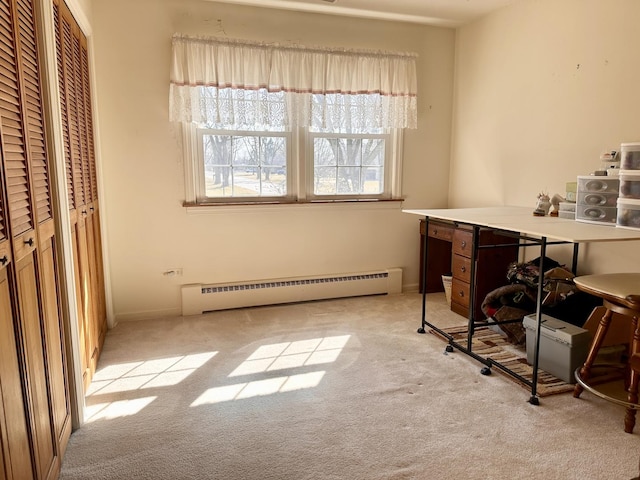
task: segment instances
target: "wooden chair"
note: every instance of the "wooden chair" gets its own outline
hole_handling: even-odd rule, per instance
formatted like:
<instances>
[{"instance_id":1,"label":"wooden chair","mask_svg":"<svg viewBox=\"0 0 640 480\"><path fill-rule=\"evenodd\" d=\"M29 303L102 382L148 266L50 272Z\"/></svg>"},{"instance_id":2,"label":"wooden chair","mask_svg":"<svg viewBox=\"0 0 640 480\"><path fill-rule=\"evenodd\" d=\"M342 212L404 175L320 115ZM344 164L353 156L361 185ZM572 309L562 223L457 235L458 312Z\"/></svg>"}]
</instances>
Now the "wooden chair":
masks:
<instances>
[{"instance_id":1,"label":"wooden chair","mask_svg":"<svg viewBox=\"0 0 640 480\"><path fill-rule=\"evenodd\" d=\"M640 314L640 273L612 273L580 276L573 279L578 289L603 299L603 304L606 309L594 335L587 358L583 366L575 374L577 382L572 395L577 399L585 388L603 398L626 407L624 426L625 432L632 433L635 425L636 410L640 407L638 403L638 384L640 377L640 330L638 326L638 318ZM627 368L628 376L625 382L627 394L627 402L622 401L596 391L587 384L594 362L610 325L613 312L632 317L633 336L630 340L629 358L633 359L632 368Z\"/></svg>"},{"instance_id":2,"label":"wooden chair","mask_svg":"<svg viewBox=\"0 0 640 480\"><path fill-rule=\"evenodd\" d=\"M636 372L636 374L640 374L640 353L636 353L632 355L631 356L629 360L629 365L632 370ZM630 480L640 480L640 473L639 476L633 478ZM639 471L640 469L640 464L639 466Z\"/></svg>"}]
</instances>

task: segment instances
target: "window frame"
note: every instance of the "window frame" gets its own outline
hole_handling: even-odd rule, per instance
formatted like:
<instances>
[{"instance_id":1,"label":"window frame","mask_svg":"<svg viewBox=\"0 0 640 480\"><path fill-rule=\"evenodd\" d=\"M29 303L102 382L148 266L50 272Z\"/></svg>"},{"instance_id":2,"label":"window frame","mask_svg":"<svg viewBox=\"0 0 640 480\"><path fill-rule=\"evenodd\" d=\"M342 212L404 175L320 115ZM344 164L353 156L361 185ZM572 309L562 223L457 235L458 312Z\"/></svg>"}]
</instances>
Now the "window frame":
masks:
<instances>
[{"instance_id":1,"label":"window frame","mask_svg":"<svg viewBox=\"0 0 640 480\"><path fill-rule=\"evenodd\" d=\"M201 128L192 123L182 123L182 131L185 177L185 207L213 207L229 205L284 205L310 203L371 203L402 200L403 129L392 129L382 134L353 134L310 132L308 127L300 127L281 132L263 132L269 135L283 136L287 137L287 195L275 197L258 196L236 197L206 197L204 178L204 157L202 135L198 131L227 132L245 134L252 132L245 130L228 130ZM349 137L382 137L388 142L385 146L384 189L382 194L363 194L315 195L313 191L313 138L326 136L344 138Z\"/></svg>"}]
</instances>

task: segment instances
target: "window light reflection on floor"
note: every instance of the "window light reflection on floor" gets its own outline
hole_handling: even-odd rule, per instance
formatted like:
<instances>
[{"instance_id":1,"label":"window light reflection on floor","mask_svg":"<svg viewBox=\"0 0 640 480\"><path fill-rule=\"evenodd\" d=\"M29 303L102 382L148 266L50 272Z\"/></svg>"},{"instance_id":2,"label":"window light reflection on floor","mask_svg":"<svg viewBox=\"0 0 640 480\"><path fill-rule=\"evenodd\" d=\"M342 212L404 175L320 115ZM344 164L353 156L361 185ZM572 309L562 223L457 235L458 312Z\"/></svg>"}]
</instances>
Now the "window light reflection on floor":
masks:
<instances>
[{"instance_id":1,"label":"window light reflection on floor","mask_svg":"<svg viewBox=\"0 0 640 480\"><path fill-rule=\"evenodd\" d=\"M306 366L331 363L335 361L351 336L349 335L336 336L289 342L261 346L231 373L230 377L266 372Z\"/></svg>"},{"instance_id":2,"label":"window light reflection on floor","mask_svg":"<svg viewBox=\"0 0 640 480\"><path fill-rule=\"evenodd\" d=\"M253 375L267 372L325 364L335 362L349 339L351 335L341 335L265 345L261 346L234 370L228 376L235 377L246 375ZM207 390L190 405L193 407L208 404L212 404L267 395L317 387L327 371L314 371L312 372L267 378L212 388Z\"/></svg>"},{"instance_id":3,"label":"window light reflection on floor","mask_svg":"<svg viewBox=\"0 0 640 480\"><path fill-rule=\"evenodd\" d=\"M206 352L201 353L135 362L125 363L112 365L96 371L91 384L87 392L87 396L98 394L107 394L135 390L176 385L182 381L215 356L219 352Z\"/></svg>"},{"instance_id":4,"label":"window light reflection on floor","mask_svg":"<svg viewBox=\"0 0 640 480\"><path fill-rule=\"evenodd\" d=\"M85 422L90 423L99 420L105 420L122 417L134 415L138 413L156 399L156 395L150 397L146 397L128 400L123 400L107 403L101 403L87 406L85 410Z\"/></svg>"},{"instance_id":5,"label":"window light reflection on floor","mask_svg":"<svg viewBox=\"0 0 640 480\"><path fill-rule=\"evenodd\" d=\"M326 371L317 371L303 374L298 374L267 379L212 388L206 391L191 404L192 407L229 401L243 399L317 387L324 376Z\"/></svg>"}]
</instances>

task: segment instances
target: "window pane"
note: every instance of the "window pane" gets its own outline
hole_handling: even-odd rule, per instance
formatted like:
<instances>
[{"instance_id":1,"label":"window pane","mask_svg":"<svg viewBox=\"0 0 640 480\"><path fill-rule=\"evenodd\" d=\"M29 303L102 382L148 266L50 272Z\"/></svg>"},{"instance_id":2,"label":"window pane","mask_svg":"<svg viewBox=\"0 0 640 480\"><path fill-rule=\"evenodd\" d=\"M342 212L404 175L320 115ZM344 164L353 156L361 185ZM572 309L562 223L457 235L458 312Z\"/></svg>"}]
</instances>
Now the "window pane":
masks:
<instances>
[{"instance_id":1,"label":"window pane","mask_svg":"<svg viewBox=\"0 0 640 480\"><path fill-rule=\"evenodd\" d=\"M384 190L384 179L383 168L379 167L370 167L363 169L363 189L362 193L369 194L381 194Z\"/></svg>"},{"instance_id":2,"label":"window pane","mask_svg":"<svg viewBox=\"0 0 640 480\"><path fill-rule=\"evenodd\" d=\"M278 167L286 170L286 142L284 138L280 137L261 137L261 156L263 165Z\"/></svg>"},{"instance_id":3,"label":"window pane","mask_svg":"<svg viewBox=\"0 0 640 480\"><path fill-rule=\"evenodd\" d=\"M358 138L344 138L339 141L340 149L340 165L354 165L358 166L361 165L361 154L362 140Z\"/></svg>"},{"instance_id":4,"label":"window pane","mask_svg":"<svg viewBox=\"0 0 640 480\"><path fill-rule=\"evenodd\" d=\"M338 150L337 145L338 139L332 138L314 138L314 166L322 166L337 165L338 159Z\"/></svg>"},{"instance_id":5,"label":"window pane","mask_svg":"<svg viewBox=\"0 0 640 480\"><path fill-rule=\"evenodd\" d=\"M232 156L232 139L230 136L212 135L204 135L203 140L205 168L208 166L219 165L230 165Z\"/></svg>"},{"instance_id":6,"label":"window pane","mask_svg":"<svg viewBox=\"0 0 640 480\"><path fill-rule=\"evenodd\" d=\"M287 196L287 137L264 135L259 133L247 134L240 132L235 133L226 135L221 134L203 135L203 141L205 188L205 196L209 198L259 197Z\"/></svg>"},{"instance_id":7,"label":"window pane","mask_svg":"<svg viewBox=\"0 0 640 480\"><path fill-rule=\"evenodd\" d=\"M338 194L357 194L362 193L361 188L361 178L360 180L361 169L357 167L338 167Z\"/></svg>"},{"instance_id":8,"label":"window pane","mask_svg":"<svg viewBox=\"0 0 640 480\"><path fill-rule=\"evenodd\" d=\"M259 168L247 167L249 168L234 168L233 173L233 197L259 196L261 191L261 173Z\"/></svg>"},{"instance_id":9,"label":"window pane","mask_svg":"<svg viewBox=\"0 0 640 480\"><path fill-rule=\"evenodd\" d=\"M337 193L336 184L336 175L337 171L335 167L316 167L314 170L314 194L319 195L334 195Z\"/></svg>"},{"instance_id":10,"label":"window pane","mask_svg":"<svg viewBox=\"0 0 640 480\"><path fill-rule=\"evenodd\" d=\"M259 162L259 142L258 137L248 136L239 136L234 138L234 153L233 164L236 169L246 169L250 167L257 167ZM255 168L251 170L255 172Z\"/></svg>"},{"instance_id":11,"label":"window pane","mask_svg":"<svg viewBox=\"0 0 640 480\"><path fill-rule=\"evenodd\" d=\"M205 195L208 197L228 197L232 196L231 167L211 166L207 169L205 169Z\"/></svg>"},{"instance_id":12,"label":"window pane","mask_svg":"<svg viewBox=\"0 0 640 480\"><path fill-rule=\"evenodd\" d=\"M384 181L386 138L374 137L367 135L350 135L331 137L320 134L321 136L313 136L314 158L314 195L366 195L370 196L385 194Z\"/></svg>"},{"instance_id":13,"label":"window pane","mask_svg":"<svg viewBox=\"0 0 640 480\"><path fill-rule=\"evenodd\" d=\"M369 166L384 166L385 150L385 140L376 138L370 139L366 138L362 140L362 164Z\"/></svg>"}]
</instances>

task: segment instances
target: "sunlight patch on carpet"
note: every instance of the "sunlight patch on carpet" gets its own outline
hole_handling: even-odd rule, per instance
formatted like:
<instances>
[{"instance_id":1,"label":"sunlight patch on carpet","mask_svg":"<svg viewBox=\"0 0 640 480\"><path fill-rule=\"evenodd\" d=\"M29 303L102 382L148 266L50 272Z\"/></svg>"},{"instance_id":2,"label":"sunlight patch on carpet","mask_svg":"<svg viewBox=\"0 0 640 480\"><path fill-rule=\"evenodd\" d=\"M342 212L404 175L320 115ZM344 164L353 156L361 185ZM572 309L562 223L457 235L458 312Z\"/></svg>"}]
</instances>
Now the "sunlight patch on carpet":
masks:
<instances>
[{"instance_id":1,"label":"sunlight patch on carpet","mask_svg":"<svg viewBox=\"0 0 640 480\"><path fill-rule=\"evenodd\" d=\"M249 375L260 375L268 372L285 370L331 363L335 362L350 338L350 334L341 336L321 337L295 341L270 344L260 346L229 374L230 378ZM191 404L192 407L250 398L317 387L326 373L325 371L315 371L284 376L261 378L251 381L211 388L207 390Z\"/></svg>"},{"instance_id":2,"label":"sunlight patch on carpet","mask_svg":"<svg viewBox=\"0 0 640 480\"><path fill-rule=\"evenodd\" d=\"M141 362L130 362L108 366L97 371L87 392L88 397L98 394L108 394L136 390L177 385L215 356L218 352L214 351L187 355L148 360Z\"/></svg>"},{"instance_id":3,"label":"sunlight patch on carpet","mask_svg":"<svg viewBox=\"0 0 640 480\"><path fill-rule=\"evenodd\" d=\"M265 345L261 346L232 372L228 377L247 375L313 365L317 365L335 362L351 335L340 335L342 336L322 337L297 341Z\"/></svg>"},{"instance_id":4,"label":"sunlight patch on carpet","mask_svg":"<svg viewBox=\"0 0 640 480\"><path fill-rule=\"evenodd\" d=\"M134 415L138 413L154 401L158 397L153 396L136 399L118 401L107 403L101 403L87 406L85 413L85 422L90 423L99 420L105 420Z\"/></svg>"},{"instance_id":5,"label":"sunlight patch on carpet","mask_svg":"<svg viewBox=\"0 0 640 480\"><path fill-rule=\"evenodd\" d=\"M263 396L317 387L326 373L325 371L317 371L315 372L258 380L250 382L212 388L207 390L190 405L192 407Z\"/></svg>"}]
</instances>

